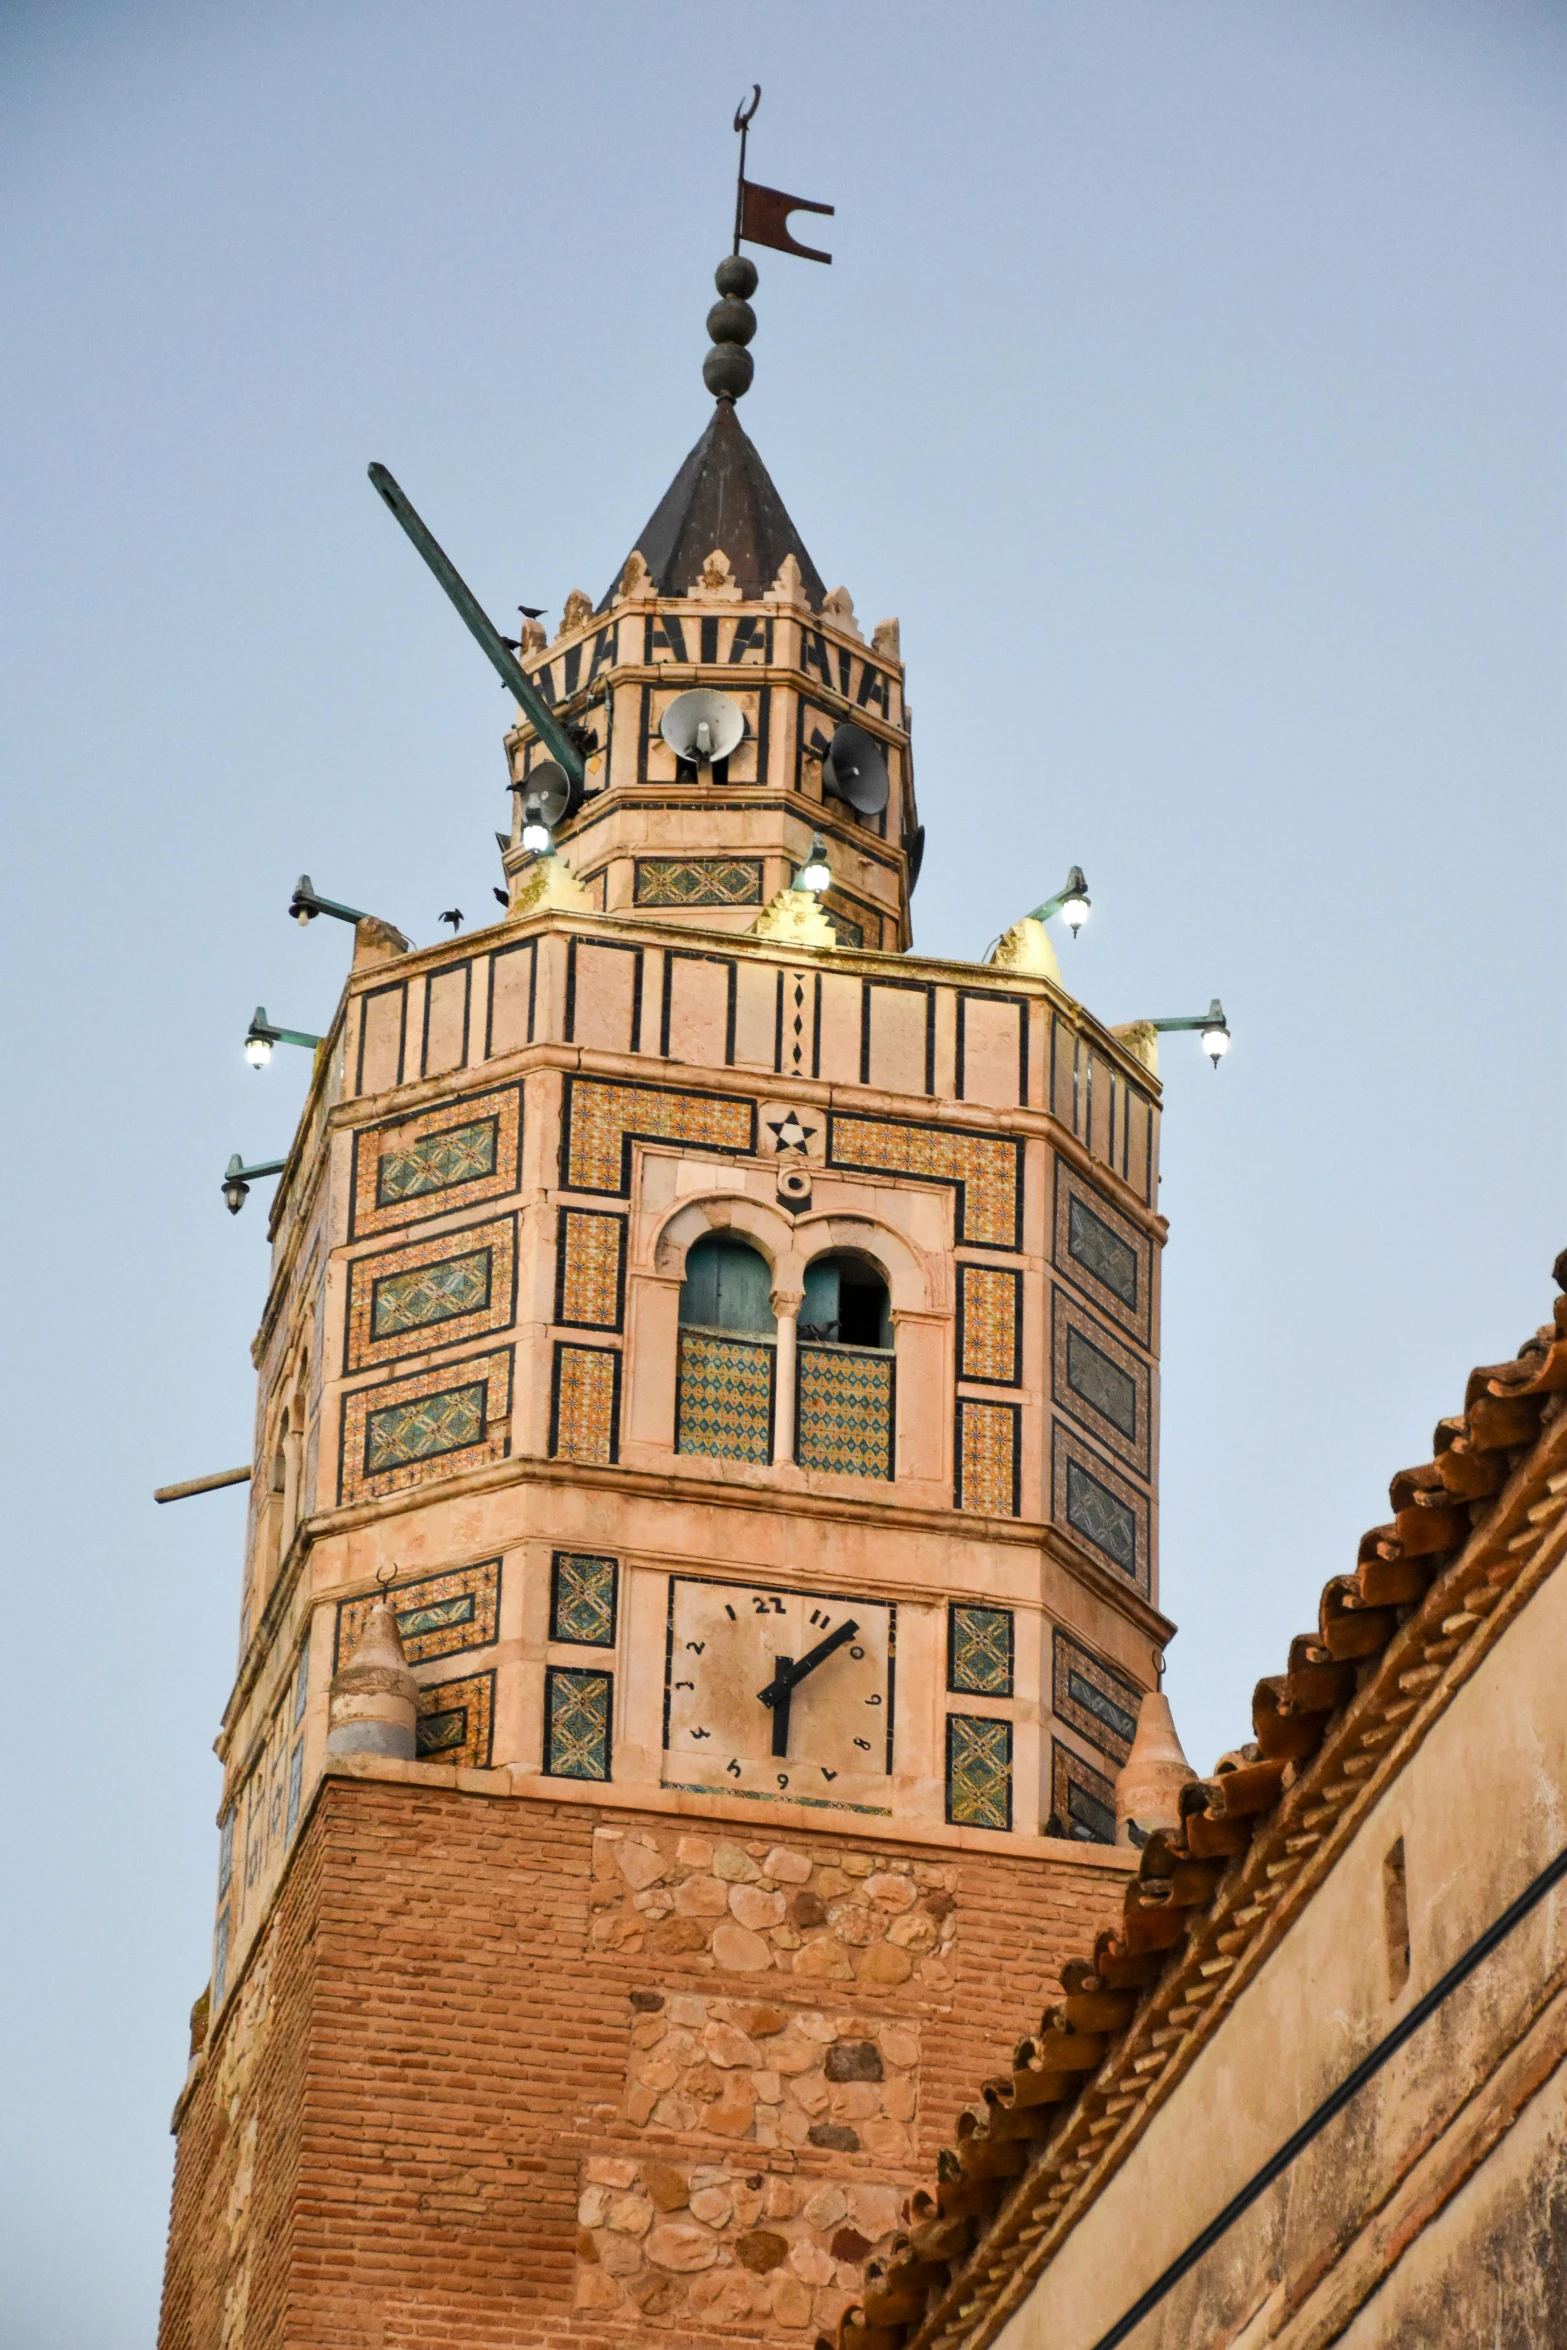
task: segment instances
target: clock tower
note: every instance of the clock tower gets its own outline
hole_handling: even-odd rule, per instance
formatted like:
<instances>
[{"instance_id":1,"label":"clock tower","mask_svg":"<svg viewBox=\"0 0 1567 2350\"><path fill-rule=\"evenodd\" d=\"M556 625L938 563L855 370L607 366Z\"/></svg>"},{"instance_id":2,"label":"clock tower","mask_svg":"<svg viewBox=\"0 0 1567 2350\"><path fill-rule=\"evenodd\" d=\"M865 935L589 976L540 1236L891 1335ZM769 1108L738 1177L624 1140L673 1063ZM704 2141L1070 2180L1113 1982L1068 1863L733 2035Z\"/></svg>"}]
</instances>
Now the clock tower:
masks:
<instances>
[{"instance_id":1,"label":"clock tower","mask_svg":"<svg viewBox=\"0 0 1567 2350\"><path fill-rule=\"evenodd\" d=\"M956 2124L959 2099L1035 2025L1063 1959L1116 1917L1132 1854L1116 1843L1113 1784L1171 1628L1156 1608L1157 1083L1136 1037L1111 1033L1065 991L1042 930L1022 924L982 966L919 957L909 923L921 849L897 622L863 631L845 589L828 591L736 412L754 269L722 268L712 417L603 596L572 594L554 636L532 622L516 653L534 697L505 741L513 799L501 919L423 950L366 918L273 1207L237 1675L224 1718L212 1978L192 2017L161 2338L163 2350L629 2340L813 2339L832 2325Z\"/></svg>"}]
</instances>

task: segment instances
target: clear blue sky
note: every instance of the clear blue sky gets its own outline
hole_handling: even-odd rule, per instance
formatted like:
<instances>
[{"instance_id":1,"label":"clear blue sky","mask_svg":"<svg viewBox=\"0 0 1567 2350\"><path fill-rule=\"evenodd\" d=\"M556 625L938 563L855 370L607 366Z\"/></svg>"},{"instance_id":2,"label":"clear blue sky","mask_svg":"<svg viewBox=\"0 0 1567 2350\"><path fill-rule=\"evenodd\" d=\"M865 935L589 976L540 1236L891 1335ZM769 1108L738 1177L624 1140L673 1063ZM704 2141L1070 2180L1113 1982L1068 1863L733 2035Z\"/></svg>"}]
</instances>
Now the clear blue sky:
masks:
<instances>
[{"instance_id":1,"label":"clear blue sky","mask_svg":"<svg viewBox=\"0 0 1567 2350\"><path fill-rule=\"evenodd\" d=\"M347 934L283 919L297 872L431 940L445 905L487 911L504 793L501 694L364 482L367 459L389 462L495 610L602 589L705 419L702 323L730 212L734 103L760 79L755 175L836 204L831 271L762 254L756 386L743 413L825 577L903 625L930 855L915 910L921 947L967 956L1082 861L1096 902L1067 978L1107 1020L1227 1002L1237 1042L1216 1078L1190 1038L1167 1045L1164 1604L1181 1623L1169 1684L1196 1765L1247 1735L1250 1685L1282 1657L1476 1361L1511 1352L1547 1311L1562 1242L1563 13L1519 0L1125 0L1125 4L545 7L345 0L12 0L0 23L0 543L7 838L9 1749L1 2299L28 2350L132 2350L151 2341L186 2011L207 1973L218 1778L210 1749L232 1668L242 1497L152 1509L151 1486L247 1457L265 1206L230 1222L215 1185L227 1154L281 1151L302 1093L302 1055L252 1075L238 1041L257 1000L288 1025L324 1025L342 977Z\"/></svg>"}]
</instances>

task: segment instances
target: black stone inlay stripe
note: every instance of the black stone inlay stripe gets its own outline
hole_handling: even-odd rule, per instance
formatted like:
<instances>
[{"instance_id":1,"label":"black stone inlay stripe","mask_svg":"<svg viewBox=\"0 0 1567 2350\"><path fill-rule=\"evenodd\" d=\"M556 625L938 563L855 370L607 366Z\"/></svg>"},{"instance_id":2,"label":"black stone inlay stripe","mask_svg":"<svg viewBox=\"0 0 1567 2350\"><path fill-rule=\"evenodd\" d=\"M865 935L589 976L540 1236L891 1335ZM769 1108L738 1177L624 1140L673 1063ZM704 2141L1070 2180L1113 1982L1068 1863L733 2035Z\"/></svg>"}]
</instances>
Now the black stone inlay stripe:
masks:
<instances>
[{"instance_id":1,"label":"black stone inlay stripe","mask_svg":"<svg viewBox=\"0 0 1567 2350\"><path fill-rule=\"evenodd\" d=\"M1135 1382L1073 1325L1067 1330L1066 1367L1068 1384L1075 1393L1105 1417L1129 1439L1135 1440L1137 1433L1137 1398Z\"/></svg>"},{"instance_id":2,"label":"black stone inlay stripe","mask_svg":"<svg viewBox=\"0 0 1567 2350\"><path fill-rule=\"evenodd\" d=\"M1133 1511L1074 1460L1066 1464L1067 1518L1074 1528L1131 1575L1136 1573L1136 1523Z\"/></svg>"},{"instance_id":3,"label":"black stone inlay stripe","mask_svg":"<svg viewBox=\"0 0 1567 2350\"><path fill-rule=\"evenodd\" d=\"M1072 1257L1115 1293L1131 1309L1138 1303L1138 1266L1136 1252L1075 1195L1068 1203L1068 1245Z\"/></svg>"}]
</instances>

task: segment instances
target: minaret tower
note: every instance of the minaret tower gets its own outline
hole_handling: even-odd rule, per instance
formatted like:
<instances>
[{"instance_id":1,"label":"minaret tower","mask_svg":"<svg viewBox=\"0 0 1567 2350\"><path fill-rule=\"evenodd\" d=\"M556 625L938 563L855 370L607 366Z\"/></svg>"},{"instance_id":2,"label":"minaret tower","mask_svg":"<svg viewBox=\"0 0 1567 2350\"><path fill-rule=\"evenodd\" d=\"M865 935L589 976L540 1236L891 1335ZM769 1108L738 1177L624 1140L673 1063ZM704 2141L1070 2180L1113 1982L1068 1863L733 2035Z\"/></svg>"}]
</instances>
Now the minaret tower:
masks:
<instances>
[{"instance_id":1,"label":"minaret tower","mask_svg":"<svg viewBox=\"0 0 1567 2350\"><path fill-rule=\"evenodd\" d=\"M864 633L845 589L828 590L736 412L751 375L753 264L734 254L719 267L708 423L602 599L572 594L553 640L531 624L518 657L584 770L568 778L525 716L506 737L514 805L501 920L424 950L365 920L274 1204L237 1677L225 1717L213 1968L183 2092L162 2350L630 2340L811 2342L832 2325L978 2078L1000 2066L1123 1890L1112 1786L1171 1628L1156 1608L1157 1084L1144 1057L1067 994L1037 924L980 966L910 952L920 845L897 622Z\"/></svg>"}]
</instances>

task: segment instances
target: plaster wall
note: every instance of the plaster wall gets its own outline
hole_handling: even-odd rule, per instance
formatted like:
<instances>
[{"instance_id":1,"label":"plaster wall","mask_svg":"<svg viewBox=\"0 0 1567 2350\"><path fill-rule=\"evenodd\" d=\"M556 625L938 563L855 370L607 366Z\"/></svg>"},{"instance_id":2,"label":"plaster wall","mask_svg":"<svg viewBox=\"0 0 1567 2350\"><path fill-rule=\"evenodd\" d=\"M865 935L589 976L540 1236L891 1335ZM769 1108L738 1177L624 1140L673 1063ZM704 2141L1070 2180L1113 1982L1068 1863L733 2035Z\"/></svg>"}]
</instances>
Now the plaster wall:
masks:
<instances>
[{"instance_id":1,"label":"plaster wall","mask_svg":"<svg viewBox=\"0 0 1567 2350\"><path fill-rule=\"evenodd\" d=\"M1384 2034L1561 1848L1567 1833L1567 1714L1561 1706L1559 1661L1567 1635L1567 1578L1558 1567L1454 1699L1283 1940L997 2338L1005 2350L1078 2350L1106 2330ZM1543 2225L1562 2205L1562 1987L1567 1978L1567 1899L1559 1890L1533 1912L1131 2337L1138 2350L1287 2341L1291 2350L1344 2337L1357 2345L1421 2339L1545 2342L1567 2337L1559 2251L1548 2257L1498 2334L1490 2322L1532 2263ZM1385 1899L1385 1865L1403 1842L1411 1971L1400 1987ZM1416 2317L1441 2305L1444 2331L1421 2334ZM1545 2306L1550 2321L1531 2335L1520 2313ZM1491 2092L1511 2063L1517 2086Z\"/></svg>"}]
</instances>

